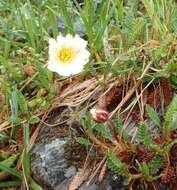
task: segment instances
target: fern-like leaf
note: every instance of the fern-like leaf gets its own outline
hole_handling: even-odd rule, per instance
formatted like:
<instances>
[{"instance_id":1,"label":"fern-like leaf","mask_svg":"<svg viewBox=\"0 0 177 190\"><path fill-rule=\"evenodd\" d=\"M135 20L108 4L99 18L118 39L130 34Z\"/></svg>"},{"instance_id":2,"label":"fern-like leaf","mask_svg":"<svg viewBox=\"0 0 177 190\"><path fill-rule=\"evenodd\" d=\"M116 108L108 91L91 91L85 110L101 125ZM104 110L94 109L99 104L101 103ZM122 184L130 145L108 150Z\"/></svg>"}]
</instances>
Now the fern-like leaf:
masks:
<instances>
[{"instance_id":1,"label":"fern-like leaf","mask_svg":"<svg viewBox=\"0 0 177 190\"><path fill-rule=\"evenodd\" d=\"M116 115L115 120L115 128L118 133L121 132L122 128L122 121L119 115Z\"/></svg>"},{"instance_id":2,"label":"fern-like leaf","mask_svg":"<svg viewBox=\"0 0 177 190\"><path fill-rule=\"evenodd\" d=\"M145 23L146 23L145 20L141 19L135 19L133 25L129 31L129 35L127 40L127 44L130 45L132 45L141 35L144 29Z\"/></svg>"},{"instance_id":3,"label":"fern-like leaf","mask_svg":"<svg viewBox=\"0 0 177 190\"><path fill-rule=\"evenodd\" d=\"M161 127L160 119L159 118L157 113L151 106L147 105L146 105L146 110L148 114L148 115L153 122L159 127Z\"/></svg>"},{"instance_id":4,"label":"fern-like leaf","mask_svg":"<svg viewBox=\"0 0 177 190\"><path fill-rule=\"evenodd\" d=\"M103 125L99 124L96 124L94 127L94 129L98 132L101 137L108 139L112 139L112 135L108 126L109 125L105 125L101 124Z\"/></svg>"},{"instance_id":5,"label":"fern-like leaf","mask_svg":"<svg viewBox=\"0 0 177 190\"><path fill-rule=\"evenodd\" d=\"M127 165L124 164L116 155L112 150L108 150L107 157L108 155L108 167L114 172L127 177L129 176L129 171Z\"/></svg>"},{"instance_id":6,"label":"fern-like leaf","mask_svg":"<svg viewBox=\"0 0 177 190\"><path fill-rule=\"evenodd\" d=\"M170 151L175 144L177 144L177 139L174 139L171 143L165 146L164 146L163 150L166 152L170 152Z\"/></svg>"},{"instance_id":7,"label":"fern-like leaf","mask_svg":"<svg viewBox=\"0 0 177 190\"><path fill-rule=\"evenodd\" d=\"M167 111L165 115L165 124L166 124L165 126L167 129L168 130L164 129L168 132L169 132L177 128L177 95L175 95L171 103L168 107Z\"/></svg>"},{"instance_id":8,"label":"fern-like leaf","mask_svg":"<svg viewBox=\"0 0 177 190\"><path fill-rule=\"evenodd\" d=\"M124 139L124 140L128 140L129 139L129 135L126 130L122 130L122 124L123 126L122 121L119 115L118 114L115 118L115 129L117 133L121 133Z\"/></svg>"},{"instance_id":9,"label":"fern-like leaf","mask_svg":"<svg viewBox=\"0 0 177 190\"><path fill-rule=\"evenodd\" d=\"M149 132L148 131L148 127L145 123L141 123L138 130L138 135L140 142L142 142L144 145L149 146L152 142L152 138Z\"/></svg>"},{"instance_id":10,"label":"fern-like leaf","mask_svg":"<svg viewBox=\"0 0 177 190\"><path fill-rule=\"evenodd\" d=\"M165 162L165 160L163 156L157 155L148 163L148 167L150 171L151 175L155 174L164 166Z\"/></svg>"}]
</instances>

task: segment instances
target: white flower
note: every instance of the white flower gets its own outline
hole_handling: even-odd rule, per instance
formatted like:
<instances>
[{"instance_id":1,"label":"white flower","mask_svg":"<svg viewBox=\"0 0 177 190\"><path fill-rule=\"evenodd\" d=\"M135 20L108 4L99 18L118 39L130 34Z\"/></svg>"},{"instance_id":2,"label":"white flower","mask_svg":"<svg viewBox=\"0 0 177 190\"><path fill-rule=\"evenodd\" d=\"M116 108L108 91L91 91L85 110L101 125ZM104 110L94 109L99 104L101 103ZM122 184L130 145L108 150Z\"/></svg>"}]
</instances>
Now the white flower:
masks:
<instances>
[{"instance_id":1,"label":"white flower","mask_svg":"<svg viewBox=\"0 0 177 190\"><path fill-rule=\"evenodd\" d=\"M49 54L48 69L59 74L64 76L68 76L79 73L82 71L84 66L89 60L90 53L86 50L87 43L88 42L84 40L77 35L73 36L69 34L64 37L60 34L55 41L55 39L50 39L49 42Z\"/></svg>"}]
</instances>

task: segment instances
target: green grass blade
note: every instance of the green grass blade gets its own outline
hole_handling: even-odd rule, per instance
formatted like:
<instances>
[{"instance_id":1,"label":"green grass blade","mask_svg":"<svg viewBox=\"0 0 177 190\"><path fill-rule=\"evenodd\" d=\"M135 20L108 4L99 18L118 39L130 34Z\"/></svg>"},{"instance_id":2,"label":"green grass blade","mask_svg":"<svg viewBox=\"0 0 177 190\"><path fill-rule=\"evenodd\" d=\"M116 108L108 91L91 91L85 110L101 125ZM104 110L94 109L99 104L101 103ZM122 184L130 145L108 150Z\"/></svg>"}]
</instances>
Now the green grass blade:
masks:
<instances>
[{"instance_id":1,"label":"green grass blade","mask_svg":"<svg viewBox=\"0 0 177 190\"><path fill-rule=\"evenodd\" d=\"M22 177L20 173L21 172L19 172L15 169L14 168L10 168L7 164L1 163L0 164L0 169L9 173L13 175L14 176L19 177L17 178L22 179Z\"/></svg>"},{"instance_id":2,"label":"green grass blade","mask_svg":"<svg viewBox=\"0 0 177 190\"><path fill-rule=\"evenodd\" d=\"M43 190L33 179L30 184L30 187L34 190Z\"/></svg>"},{"instance_id":3,"label":"green grass blade","mask_svg":"<svg viewBox=\"0 0 177 190\"><path fill-rule=\"evenodd\" d=\"M13 187L17 187L21 186L22 182L21 184L21 181L15 180L17 181L8 181L0 182L0 188L4 188Z\"/></svg>"}]
</instances>

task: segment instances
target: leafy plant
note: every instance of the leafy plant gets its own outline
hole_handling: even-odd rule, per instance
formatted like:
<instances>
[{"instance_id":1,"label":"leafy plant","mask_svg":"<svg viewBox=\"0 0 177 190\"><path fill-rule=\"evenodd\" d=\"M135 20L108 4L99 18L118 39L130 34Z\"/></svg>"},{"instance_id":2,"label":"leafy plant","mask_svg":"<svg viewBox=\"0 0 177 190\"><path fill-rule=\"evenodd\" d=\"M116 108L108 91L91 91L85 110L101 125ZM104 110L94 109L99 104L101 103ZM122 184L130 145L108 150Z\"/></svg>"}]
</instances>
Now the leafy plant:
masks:
<instances>
[{"instance_id":1,"label":"leafy plant","mask_svg":"<svg viewBox=\"0 0 177 190\"><path fill-rule=\"evenodd\" d=\"M177 95L175 95L170 105L169 106L165 115L165 122L164 131L168 133L171 131L176 129L177 127Z\"/></svg>"},{"instance_id":2,"label":"leafy plant","mask_svg":"<svg viewBox=\"0 0 177 190\"><path fill-rule=\"evenodd\" d=\"M129 1L119 0L86 0L81 4L76 0L50 0L40 1L7 0L0 2L0 102L1 109L0 118L0 144L2 151L0 155L0 177L7 173L11 176L0 182L0 188L19 188L25 184L27 188L38 190L43 189L31 178L29 145L33 127L43 120L43 116L50 110L51 102L56 101L60 104L56 96L63 92L63 84L67 86L71 82L76 82L93 78L98 79L98 86L89 97L86 108L90 108L93 104L88 105L93 97L94 105L98 94L116 83L124 86L120 102L119 116L111 118L107 123L101 124L95 123L89 114L85 114L81 121L83 137L76 137L76 141L87 146L93 143L102 155L106 154L108 167L117 175L123 175L130 185L140 179L145 181L148 185L154 182L161 183L161 177L168 174L165 169L174 168L176 163L172 158L177 141L176 137L177 121L177 98L176 94L168 107L164 109L163 120L159 116L159 107L156 109L147 104L145 111L155 126L155 132L148 123L141 118L142 122L136 125L138 131L132 135L124 126L124 116L131 115L134 108L143 96L150 83L156 87L157 83L162 79L167 80L172 83L172 92L176 93L177 85L177 74L176 56L177 52L176 43L177 19L176 4L175 0L133 0ZM70 78L59 77L46 70L48 45L47 41L50 36L57 37L59 32L76 34L79 27L81 27L83 37L88 40L88 48L91 53L90 62L85 68L86 74ZM133 89L129 89L140 81L140 85L136 90L136 97L135 93L125 102L126 96ZM85 102L81 106L77 107L68 106L73 112L83 106ZM12 154L8 152L8 147L17 147ZM30 66L31 72L25 72L25 66ZM169 187L174 181L170 181Z\"/></svg>"},{"instance_id":3,"label":"leafy plant","mask_svg":"<svg viewBox=\"0 0 177 190\"><path fill-rule=\"evenodd\" d=\"M146 110L151 120L159 127L161 127L161 123L159 117L157 113L151 106L147 105L146 106Z\"/></svg>"},{"instance_id":4,"label":"leafy plant","mask_svg":"<svg viewBox=\"0 0 177 190\"><path fill-rule=\"evenodd\" d=\"M163 168L165 164L165 158L164 157L160 155L156 155L156 157L155 155L149 163L148 162L148 167L151 174L152 175L153 175L159 172L159 170Z\"/></svg>"},{"instance_id":5,"label":"leafy plant","mask_svg":"<svg viewBox=\"0 0 177 190\"><path fill-rule=\"evenodd\" d=\"M108 150L107 154L108 158L108 166L111 170L124 176L129 177L130 174L128 169L127 165L122 162L116 155L112 150Z\"/></svg>"},{"instance_id":6,"label":"leafy plant","mask_svg":"<svg viewBox=\"0 0 177 190\"><path fill-rule=\"evenodd\" d=\"M138 136L141 142L148 147L148 146L152 144L152 138L149 132L148 131L148 127L145 123L141 123L138 130Z\"/></svg>"}]
</instances>

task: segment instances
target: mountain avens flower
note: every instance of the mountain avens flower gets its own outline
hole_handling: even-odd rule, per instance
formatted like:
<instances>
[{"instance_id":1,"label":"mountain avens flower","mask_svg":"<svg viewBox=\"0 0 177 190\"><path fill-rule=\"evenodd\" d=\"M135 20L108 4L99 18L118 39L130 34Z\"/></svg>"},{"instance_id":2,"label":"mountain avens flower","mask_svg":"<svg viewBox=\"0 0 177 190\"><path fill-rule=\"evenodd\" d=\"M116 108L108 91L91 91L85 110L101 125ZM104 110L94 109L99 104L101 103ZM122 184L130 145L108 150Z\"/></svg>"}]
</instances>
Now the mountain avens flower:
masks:
<instances>
[{"instance_id":1,"label":"mountain avens flower","mask_svg":"<svg viewBox=\"0 0 177 190\"><path fill-rule=\"evenodd\" d=\"M107 121L109 118L109 114L106 110L100 109L98 109L92 108L90 111L91 114L93 119L97 122L99 123L103 123Z\"/></svg>"},{"instance_id":2,"label":"mountain avens flower","mask_svg":"<svg viewBox=\"0 0 177 190\"><path fill-rule=\"evenodd\" d=\"M49 54L48 69L59 74L63 76L69 76L71 75L80 73L82 71L85 64L88 63L90 54L88 50L86 49L87 43L88 42L76 35L73 38L73 36L69 34L65 36L59 35L56 40L52 38L49 41Z\"/></svg>"}]
</instances>

